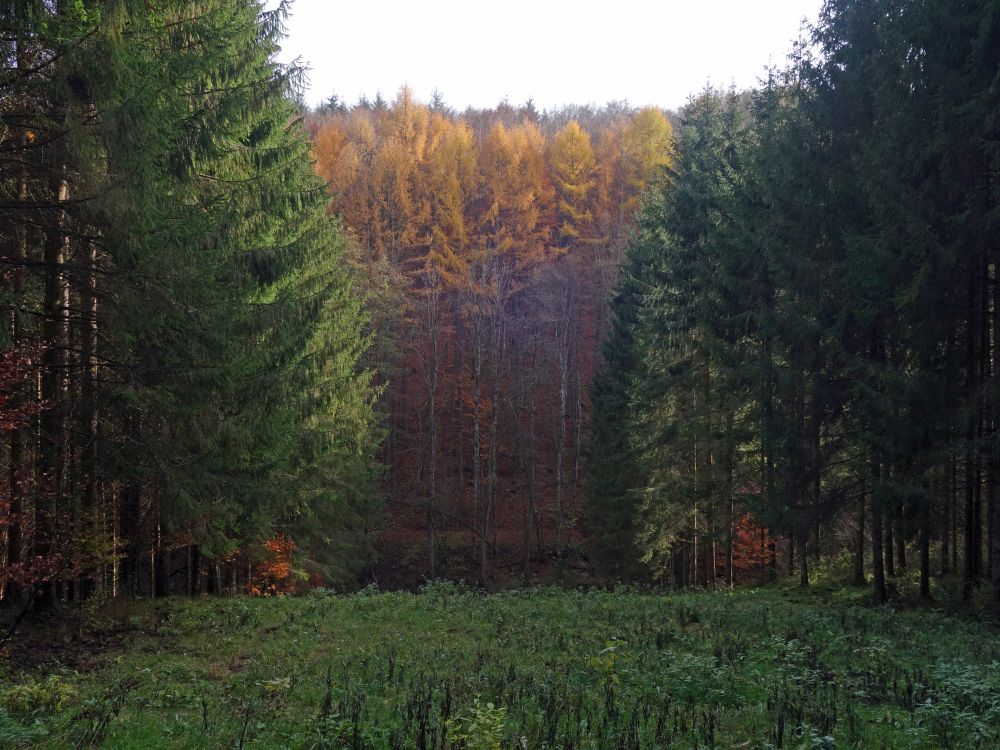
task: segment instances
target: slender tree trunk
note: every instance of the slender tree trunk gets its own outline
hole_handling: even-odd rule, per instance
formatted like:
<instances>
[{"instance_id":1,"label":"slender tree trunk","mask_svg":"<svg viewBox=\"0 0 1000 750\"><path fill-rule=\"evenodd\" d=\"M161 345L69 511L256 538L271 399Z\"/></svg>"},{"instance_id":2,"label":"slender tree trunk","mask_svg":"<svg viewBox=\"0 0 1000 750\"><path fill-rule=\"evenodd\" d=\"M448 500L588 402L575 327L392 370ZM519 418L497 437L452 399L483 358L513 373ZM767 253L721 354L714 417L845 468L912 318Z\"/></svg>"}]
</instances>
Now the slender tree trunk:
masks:
<instances>
[{"instance_id":1,"label":"slender tree trunk","mask_svg":"<svg viewBox=\"0 0 1000 750\"><path fill-rule=\"evenodd\" d=\"M759 565L755 566L756 580L761 583L766 580L766 560L763 556L767 547L769 530L762 526L759 535L759 543L758 548L762 556L759 560Z\"/></svg>"},{"instance_id":2,"label":"slender tree trunk","mask_svg":"<svg viewBox=\"0 0 1000 750\"><path fill-rule=\"evenodd\" d=\"M991 567L990 572L992 601L994 613L1000 613L1000 535L997 531L1000 527L1000 504L994 494L990 504L991 531L989 540L991 552Z\"/></svg>"},{"instance_id":3,"label":"slender tree trunk","mask_svg":"<svg viewBox=\"0 0 1000 750\"><path fill-rule=\"evenodd\" d=\"M885 555L885 565L887 574L891 577L895 577L896 575L894 552L895 546L894 541L893 528L894 524L892 514L889 513L884 515Z\"/></svg>"},{"instance_id":4,"label":"slender tree trunk","mask_svg":"<svg viewBox=\"0 0 1000 750\"><path fill-rule=\"evenodd\" d=\"M87 272L85 289L82 295L83 313L82 357L83 361L82 384L82 431L85 441L82 451L81 460L84 478L83 516L87 526L100 542L104 536L98 505L98 419L96 391L98 330L97 265L97 246L92 241L87 247ZM88 589L95 583L92 576L83 586Z\"/></svg>"},{"instance_id":5,"label":"slender tree trunk","mask_svg":"<svg viewBox=\"0 0 1000 750\"><path fill-rule=\"evenodd\" d=\"M482 489L482 439L480 425L482 358L482 341L481 320L477 311L474 334L475 338L473 356L473 480L474 497L480 565L479 574L480 582L485 583L487 575L487 550L488 510L485 506Z\"/></svg>"},{"instance_id":6,"label":"slender tree trunk","mask_svg":"<svg viewBox=\"0 0 1000 750\"><path fill-rule=\"evenodd\" d=\"M559 403L558 430L556 452L556 483L557 529L556 552L558 558L562 559L566 518L565 507L565 452L567 436L568 399L570 357L570 330L573 319L574 295L568 284L564 292L564 304L561 314L561 319L556 323L559 327L557 352L558 356L559 382Z\"/></svg>"},{"instance_id":7,"label":"slender tree trunk","mask_svg":"<svg viewBox=\"0 0 1000 750\"><path fill-rule=\"evenodd\" d=\"M973 585L978 586L981 581L984 568L983 557L983 505L982 488L983 484L982 471L982 461L978 451L974 453L973 463L973 513L971 535L972 539L971 544L973 560ZM980 444L982 439L981 423L976 428L977 434L975 443Z\"/></svg>"},{"instance_id":8,"label":"slender tree trunk","mask_svg":"<svg viewBox=\"0 0 1000 750\"><path fill-rule=\"evenodd\" d=\"M426 299L427 309L427 330L430 348L429 359L427 366L429 445L428 468L427 523L427 535L429 572L431 580L436 578L435 507L437 492L437 458L438 450L437 415L436 411L438 383L438 308L439 296L437 291L438 279L432 271L433 278L429 282L431 290Z\"/></svg>"},{"instance_id":9,"label":"slender tree trunk","mask_svg":"<svg viewBox=\"0 0 1000 750\"><path fill-rule=\"evenodd\" d=\"M536 495L537 489L536 469L537 465L537 401L537 381L533 386L531 399L530 436L531 450L530 454L529 473L530 480L529 489L529 498L531 502L531 522L535 530L537 559L542 560L544 556L544 536L542 523L539 514Z\"/></svg>"},{"instance_id":10,"label":"slender tree trunk","mask_svg":"<svg viewBox=\"0 0 1000 750\"><path fill-rule=\"evenodd\" d=\"M965 467L965 514L963 600L967 603L971 602L974 588L977 581L977 564L978 555L976 547L977 495L976 485L978 481L974 448L977 432L977 426L974 419L970 418L966 427ZM978 400L977 370L979 366L976 347L978 341L977 328L979 313L977 301L978 293L977 287L978 275L974 269L970 276L968 293L967 338L967 364L966 393L975 413L975 404Z\"/></svg>"},{"instance_id":11,"label":"slender tree trunk","mask_svg":"<svg viewBox=\"0 0 1000 750\"><path fill-rule=\"evenodd\" d=\"M951 457L949 453L944 466L944 503L940 542L940 571L943 576L950 572L950 551L949 544L951 533L951 523L953 498Z\"/></svg>"},{"instance_id":12,"label":"slender tree trunk","mask_svg":"<svg viewBox=\"0 0 1000 750\"><path fill-rule=\"evenodd\" d=\"M771 334L765 333L763 345L764 418L762 441L764 476L762 477L767 507L774 507L776 498L774 457L775 453L775 436L774 395L775 386L773 344ZM776 561L776 548L772 529L768 528L768 578L773 581L777 578ZM768 318L772 320L774 315L775 293L767 279L766 305Z\"/></svg>"},{"instance_id":13,"label":"slender tree trunk","mask_svg":"<svg viewBox=\"0 0 1000 750\"><path fill-rule=\"evenodd\" d=\"M975 478L974 463L970 448L966 450L965 471L965 514L963 596L965 602L971 602L976 579L976 557L975 546L976 536L974 528L976 520L975 495L974 486Z\"/></svg>"},{"instance_id":14,"label":"slender tree trunk","mask_svg":"<svg viewBox=\"0 0 1000 750\"><path fill-rule=\"evenodd\" d=\"M882 514L874 495L881 480L881 465L877 456L873 456L871 469L872 473L872 489L873 495L871 505L872 527L872 557L873 579L873 596L876 604L881 604L887 601L887 595L883 555L883 541Z\"/></svg>"},{"instance_id":15,"label":"slender tree trunk","mask_svg":"<svg viewBox=\"0 0 1000 750\"><path fill-rule=\"evenodd\" d=\"M808 588L809 584L809 574L807 549L808 529L806 528L799 535L799 586L803 588Z\"/></svg>"},{"instance_id":16,"label":"slender tree trunk","mask_svg":"<svg viewBox=\"0 0 1000 750\"><path fill-rule=\"evenodd\" d=\"M989 257L984 249L980 263L981 291L979 297L979 339L977 370L978 382L981 386L976 398L975 427L977 446L983 446L989 414L986 391L983 386L990 384L991 368L990 326L991 321L990 306L990 288ZM975 454L975 471L976 475L975 494L975 583L979 584L985 572L989 576L989 569L984 563L984 531L988 518L987 502L984 496L984 485L989 483L987 458L985 449L976 449ZM987 519L983 519L986 510Z\"/></svg>"},{"instance_id":17,"label":"slender tree trunk","mask_svg":"<svg viewBox=\"0 0 1000 750\"><path fill-rule=\"evenodd\" d=\"M695 448L694 467L694 502L692 528L692 582L695 588L698 584L699 539L700 526L699 525L699 493L700 491L698 469L698 449L696 444Z\"/></svg>"},{"instance_id":18,"label":"slender tree trunk","mask_svg":"<svg viewBox=\"0 0 1000 750\"><path fill-rule=\"evenodd\" d=\"M904 508L897 522L896 538L897 567L900 574L905 574L907 566L906 547L906 514L907 510Z\"/></svg>"},{"instance_id":19,"label":"slender tree trunk","mask_svg":"<svg viewBox=\"0 0 1000 750\"><path fill-rule=\"evenodd\" d=\"M920 540L920 594L923 599L930 599L930 510L929 505L925 502L921 511Z\"/></svg>"},{"instance_id":20,"label":"slender tree trunk","mask_svg":"<svg viewBox=\"0 0 1000 750\"><path fill-rule=\"evenodd\" d=\"M576 336L576 351L574 373L574 449L573 484L576 489L580 486L580 474L582 447L583 405L581 368L582 368L583 349L582 314L577 317Z\"/></svg>"},{"instance_id":21,"label":"slender tree trunk","mask_svg":"<svg viewBox=\"0 0 1000 750\"><path fill-rule=\"evenodd\" d=\"M506 285L504 281L505 271L497 264L494 282L495 289L493 301L493 312L491 350L492 385L489 440L489 457L487 502L493 517L493 526L492 553L495 561L497 556L498 520L498 479L497 472L498 450L498 426L502 371L505 338L504 333L504 292Z\"/></svg>"},{"instance_id":22,"label":"slender tree trunk","mask_svg":"<svg viewBox=\"0 0 1000 750\"><path fill-rule=\"evenodd\" d=\"M527 398L529 402L529 418L527 439L526 478L526 512L524 534L524 572L526 576L530 573L531 553L535 516L535 438L537 403L536 398L537 383L534 374L535 370L533 364L531 370L532 376L526 380L526 386L529 391ZM536 349L534 340L532 346L532 353Z\"/></svg>"},{"instance_id":23,"label":"slender tree trunk","mask_svg":"<svg viewBox=\"0 0 1000 750\"><path fill-rule=\"evenodd\" d=\"M130 484L122 488L120 494L120 509L119 513L120 537L124 543L124 553L120 565L122 584L129 596L134 597L138 595L138 580L139 582L141 519L140 511L141 489L138 484Z\"/></svg>"},{"instance_id":24,"label":"slender tree trunk","mask_svg":"<svg viewBox=\"0 0 1000 750\"><path fill-rule=\"evenodd\" d=\"M170 585L170 577L172 566L172 553L169 547L165 546L161 543L154 559L155 563L155 595L158 597L167 597L172 593Z\"/></svg>"},{"instance_id":25,"label":"slender tree trunk","mask_svg":"<svg viewBox=\"0 0 1000 750\"><path fill-rule=\"evenodd\" d=\"M6 563L9 567L16 566L23 560L24 498L21 479L24 462L25 429L19 426L12 429L10 437L9 470L8 478L10 497ZM25 281L24 265L27 258L27 234L24 222L17 220L15 229L14 266L12 284L13 299L11 310L11 340L14 347L19 349L22 345L21 307L23 300ZM21 605L26 592L18 582L6 580L4 590L4 598L16 606ZM22 171L18 180L18 197L20 202L26 202L28 198L27 181ZM19 50L19 66L23 63Z\"/></svg>"},{"instance_id":26,"label":"slender tree trunk","mask_svg":"<svg viewBox=\"0 0 1000 750\"><path fill-rule=\"evenodd\" d=\"M734 475L735 447L733 435L733 428L734 416L731 408L727 413L726 485L725 489L728 508L728 522L726 552L726 571L727 583L731 589L734 585L734 544L735 506Z\"/></svg>"},{"instance_id":27,"label":"slender tree trunk","mask_svg":"<svg viewBox=\"0 0 1000 750\"><path fill-rule=\"evenodd\" d=\"M959 513L958 490L958 462L952 456L952 461L951 500L950 504L951 512L951 520L950 524L951 534L951 569L957 574L959 569L958 556L959 552L958 535L958 521Z\"/></svg>"},{"instance_id":28,"label":"slender tree trunk","mask_svg":"<svg viewBox=\"0 0 1000 750\"><path fill-rule=\"evenodd\" d=\"M221 591L219 568L219 563L211 559L208 564L208 571L206 588L209 595L218 595Z\"/></svg>"},{"instance_id":29,"label":"slender tree trunk","mask_svg":"<svg viewBox=\"0 0 1000 750\"><path fill-rule=\"evenodd\" d=\"M40 419L39 475L45 498L36 509L36 555L44 561L57 553L58 516L60 509L64 478L64 455L63 388L66 364L66 328L68 309L65 301L66 281L64 270L69 239L64 230L66 219L63 211L59 208L59 217L55 225L49 228L45 245L44 323L43 328L46 348L42 360L42 383L41 398L45 406ZM66 177L61 174L52 182L52 193L57 204L64 204L70 195ZM40 588L40 602L46 605L55 604L58 589L52 580L43 583Z\"/></svg>"},{"instance_id":30,"label":"slender tree trunk","mask_svg":"<svg viewBox=\"0 0 1000 750\"><path fill-rule=\"evenodd\" d=\"M987 546L988 552L987 567L990 583L992 608L995 616L1000 616L1000 506L997 489L1000 482L1000 452L994 447L988 452L987 535ZM993 387L988 416L991 421L990 432L995 433L1000 426L1000 415L997 408L996 388L1000 383L1000 371L996 359L1000 351L1000 279L1000 268L995 248L990 248L993 255L992 270L992 282L989 286L992 293L992 310L989 355L984 358L985 365L990 368L990 381Z\"/></svg>"},{"instance_id":31,"label":"slender tree trunk","mask_svg":"<svg viewBox=\"0 0 1000 750\"><path fill-rule=\"evenodd\" d=\"M865 534L866 502L866 485L863 479L858 503L856 524L857 524L855 543L856 547L854 556L853 579L853 584L859 587L866 586L864 567Z\"/></svg>"},{"instance_id":32,"label":"slender tree trunk","mask_svg":"<svg viewBox=\"0 0 1000 750\"><path fill-rule=\"evenodd\" d=\"M795 547L797 542L795 533L789 533L787 540L787 558L786 562L787 566L787 574L790 578L794 574L795 568Z\"/></svg>"},{"instance_id":33,"label":"slender tree trunk","mask_svg":"<svg viewBox=\"0 0 1000 750\"><path fill-rule=\"evenodd\" d=\"M768 579L772 581L777 580L777 545L774 536L769 534L768 549Z\"/></svg>"},{"instance_id":34,"label":"slender tree trunk","mask_svg":"<svg viewBox=\"0 0 1000 750\"><path fill-rule=\"evenodd\" d=\"M986 518L986 564L984 570L991 584L993 583L997 564L995 553L997 547L995 522L997 500L996 493L997 471L997 460L991 456L986 469L986 504L985 508Z\"/></svg>"},{"instance_id":35,"label":"slender tree trunk","mask_svg":"<svg viewBox=\"0 0 1000 750\"><path fill-rule=\"evenodd\" d=\"M201 564L201 558L198 546L190 543L187 547L187 566L186 570L187 578L186 594L190 597L200 594Z\"/></svg>"},{"instance_id":36,"label":"slender tree trunk","mask_svg":"<svg viewBox=\"0 0 1000 750\"><path fill-rule=\"evenodd\" d=\"M714 521L710 526L710 534L708 542L705 546L706 576L706 585L715 591L717 587L716 553L717 555Z\"/></svg>"}]
</instances>

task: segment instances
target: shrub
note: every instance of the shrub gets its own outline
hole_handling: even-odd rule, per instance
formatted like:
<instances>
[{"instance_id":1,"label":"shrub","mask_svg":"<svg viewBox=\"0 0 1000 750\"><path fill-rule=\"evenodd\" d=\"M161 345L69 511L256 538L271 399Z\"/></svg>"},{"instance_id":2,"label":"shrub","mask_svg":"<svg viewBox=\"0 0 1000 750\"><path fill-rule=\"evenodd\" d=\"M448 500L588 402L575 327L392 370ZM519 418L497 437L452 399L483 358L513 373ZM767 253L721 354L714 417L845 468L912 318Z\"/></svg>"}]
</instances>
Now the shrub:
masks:
<instances>
[{"instance_id":1,"label":"shrub","mask_svg":"<svg viewBox=\"0 0 1000 750\"><path fill-rule=\"evenodd\" d=\"M78 702L80 697L76 687L59 675L51 675L41 681L27 682L0 689L0 707L11 714L25 716L40 712L50 713L59 711Z\"/></svg>"}]
</instances>

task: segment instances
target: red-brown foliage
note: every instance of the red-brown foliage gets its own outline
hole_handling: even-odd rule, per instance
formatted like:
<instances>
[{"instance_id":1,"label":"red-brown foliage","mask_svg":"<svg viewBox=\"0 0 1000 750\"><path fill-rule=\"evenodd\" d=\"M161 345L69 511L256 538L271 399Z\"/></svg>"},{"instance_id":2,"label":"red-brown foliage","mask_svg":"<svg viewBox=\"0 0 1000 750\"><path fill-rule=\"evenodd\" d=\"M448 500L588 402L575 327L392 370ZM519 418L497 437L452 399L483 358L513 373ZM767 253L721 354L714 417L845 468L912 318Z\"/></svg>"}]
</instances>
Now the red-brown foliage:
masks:
<instances>
[{"instance_id":1,"label":"red-brown foliage","mask_svg":"<svg viewBox=\"0 0 1000 750\"><path fill-rule=\"evenodd\" d=\"M618 257L641 191L656 168L666 161L670 127L661 111L613 112L587 122L539 119L534 111L505 108L458 117L420 104L405 88L387 109L357 108L310 122L317 171L329 181L333 207L358 242L356 263L375 293L376 351L374 365L388 382L385 405L390 430L385 453L390 518L383 539L379 581L410 584L424 575L480 578L528 569L558 553L569 554L582 539L580 524L590 383L595 372Z\"/></svg>"},{"instance_id":2,"label":"red-brown foliage","mask_svg":"<svg viewBox=\"0 0 1000 750\"><path fill-rule=\"evenodd\" d=\"M265 559L255 567L253 578L248 587L248 593L255 596L270 596L295 593L296 587L294 564L296 545L288 535L280 534L264 542Z\"/></svg>"}]
</instances>

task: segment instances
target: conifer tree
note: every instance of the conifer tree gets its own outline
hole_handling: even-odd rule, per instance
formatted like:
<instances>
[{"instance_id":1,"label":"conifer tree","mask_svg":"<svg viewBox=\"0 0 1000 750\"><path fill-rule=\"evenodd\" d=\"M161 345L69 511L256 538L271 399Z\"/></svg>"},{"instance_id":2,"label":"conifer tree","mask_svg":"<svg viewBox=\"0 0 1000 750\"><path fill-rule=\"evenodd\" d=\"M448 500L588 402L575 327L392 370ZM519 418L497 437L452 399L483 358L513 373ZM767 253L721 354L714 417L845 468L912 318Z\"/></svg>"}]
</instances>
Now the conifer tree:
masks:
<instances>
[{"instance_id":1,"label":"conifer tree","mask_svg":"<svg viewBox=\"0 0 1000 750\"><path fill-rule=\"evenodd\" d=\"M358 366L366 346L364 315L338 262L343 246L338 227L326 216L324 184L311 171L308 142L290 104L299 71L274 64L284 9L265 13L258 2L207 2L197 9L167 0L137 6L128 2L39 4L25 14L12 46L25 59L48 61L3 82L21 108L3 114L38 157L27 161L39 170L2 184L13 207L11 240L39 230L44 257L11 254L23 286L11 309L39 312L38 341L46 341L39 372L46 408L35 426L42 446L32 471L43 479L21 510L38 518L31 543L44 568L33 577L48 601L89 591L168 593L179 590L173 574L184 565L188 591L200 588L206 561L239 552L250 567L257 544L280 531L294 531L302 541L329 540L336 519L343 519L343 546L356 549L371 507L371 451L377 442L370 379ZM310 556L342 580L365 559L323 552L329 545L311 544ZM34 231L26 213L41 199L49 219ZM11 475L24 475L29 457L16 450L10 453ZM16 534L15 558L25 556L22 535ZM26 340L28 331L17 325L17 339ZM319 488L309 472L325 477Z\"/></svg>"}]
</instances>

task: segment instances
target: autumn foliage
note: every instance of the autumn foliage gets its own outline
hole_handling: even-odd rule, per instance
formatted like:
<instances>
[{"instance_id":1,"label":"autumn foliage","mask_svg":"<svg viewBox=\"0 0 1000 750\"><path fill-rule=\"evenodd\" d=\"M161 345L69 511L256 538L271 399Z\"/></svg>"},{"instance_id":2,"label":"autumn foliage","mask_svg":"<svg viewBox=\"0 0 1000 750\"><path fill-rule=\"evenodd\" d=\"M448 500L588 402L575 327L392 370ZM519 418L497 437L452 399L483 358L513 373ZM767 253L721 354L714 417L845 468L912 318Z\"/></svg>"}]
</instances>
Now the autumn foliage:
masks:
<instances>
[{"instance_id":1,"label":"autumn foliage","mask_svg":"<svg viewBox=\"0 0 1000 750\"><path fill-rule=\"evenodd\" d=\"M248 594L260 596L266 596L295 593L296 583L294 564L296 545L288 535L280 534L264 542L263 549L265 556L264 560L256 566L253 577L248 585Z\"/></svg>"},{"instance_id":2,"label":"autumn foliage","mask_svg":"<svg viewBox=\"0 0 1000 750\"><path fill-rule=\"evenodd\" d=\"M356 241L356 263L368 279L376 309L375 367L387 385L383 405L390 431L385 450L390 525L382 541L384 565L376 574L392 579L447 575L484 578L534 568L543 560L577 554L589 394L622 242L631 227L641 191L668 160L671 126L663 111L613 106L539 114L531 105L457 114L438 103L425 106L404 87L391 105L364 103L310 117L317 171L329 182L332 206Z\"/></svg>"},{"instance_id":3,"label":"autumn foliage","mask_svg":"<svg viewBox=\"0 0 1000 750\"><path fill-rule=\"evenodd\" d=\"M746 513L733 521L732 532L732 563L734 581L741 582L751 580L762 580L776 555L775 543L766 527L758 521L750 514ZM726 562L722 553L717 555L716 568L719 572L725 569Z\"/></svg>"}]
</instances>

